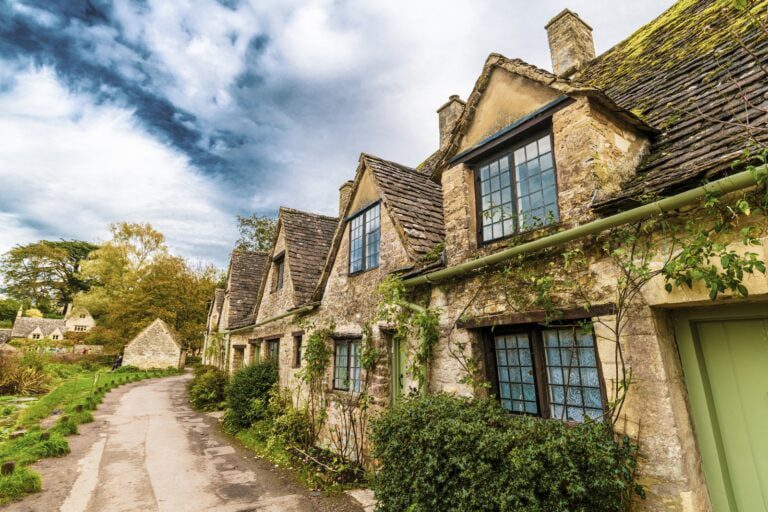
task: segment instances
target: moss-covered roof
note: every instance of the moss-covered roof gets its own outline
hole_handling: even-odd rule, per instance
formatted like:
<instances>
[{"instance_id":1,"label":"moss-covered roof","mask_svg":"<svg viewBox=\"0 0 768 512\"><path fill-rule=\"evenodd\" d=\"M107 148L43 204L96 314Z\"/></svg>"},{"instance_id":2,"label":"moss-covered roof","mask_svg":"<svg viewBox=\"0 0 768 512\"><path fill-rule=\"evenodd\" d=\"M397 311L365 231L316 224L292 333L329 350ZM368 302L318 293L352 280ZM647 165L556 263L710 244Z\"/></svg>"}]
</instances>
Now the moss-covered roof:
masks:
<instances>
[{"instance_id":1,"label":"moss-covered roof","mask_svg":"<svg viewBox=\"0 0 768 512\"><path fill-rule=\"evenodd\" d=\"M681 0L659 17L589 64L574 80L601 89L620 106L636 114L662 132L655 139L649 154L641 164L636 178L626 185L618 195L599 198L595 206L603 211L613 209L646 194L664 194L726 171L732 163L750 143L750 137L762 143L768 142L768 112L768 29L766 23L768 0L750 1L748 10L736 10L731 0ZM744 124L762 128L748 132Z\"/></svg>"}]
</instances>

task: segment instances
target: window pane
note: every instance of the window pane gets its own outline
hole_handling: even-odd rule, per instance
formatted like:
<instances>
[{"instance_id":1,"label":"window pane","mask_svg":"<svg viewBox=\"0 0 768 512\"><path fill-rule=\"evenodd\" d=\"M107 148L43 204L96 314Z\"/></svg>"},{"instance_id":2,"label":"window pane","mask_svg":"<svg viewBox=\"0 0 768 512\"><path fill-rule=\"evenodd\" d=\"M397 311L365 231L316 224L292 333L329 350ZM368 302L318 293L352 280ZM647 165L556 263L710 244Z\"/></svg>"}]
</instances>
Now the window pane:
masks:
<instances>
[{"instance_id":1,"label":"window pane","mask_svg":"<svg viewBox=\"0 0 768 512\"><path fill-rule=\"evenodd\" d=\"M551 328L542 331L547 372L551 415L555 418L571 421L582 422L586 418L598 418L603 414L601 393L596 355L592 334L584 332L582 327L573 326L569 327Z\"/></svg>"},{"instance_id":2,"label":"window pane","mask_svg":"<svg viewBox=\"0 0 768 512\"><path fill-rule=\"evenodd\" d=\"M515 151L516 159L515 163L517 171L518 187L517 213L521 220L521 229L526 230L546 225L559 220L555 183L555 171L551 152L550 135L548 134L543 137L526 145L523 153L519 150Z\"/></svg>"},{"instance_id":3,"label":"window pane","mask_svg":"<svg viewBox=\"0 0 768 512\"><path fill-rule=\"evenodd\" d=\"M350 369L350 389L355 392L360 392L361 388L361 378L360 355L360 341L353 341L349 343L350 355L349 367Z\"/></svg>"},{"instance_id":4,"label":"window pane","mask_svg":"<svg viewBox=\"0 0 768 512\"><path fill-rule=\"evenodd\" d=\"M362 214L350 220L350 273L361 271L363 268L363 224L364 218Z\"/></svg>"},{"instance_id":5,"label":"window pane","mask_svg":"<svg viewBox=\"0 0 768 512\"><path fill-rule=\"evenodd\" d=\"M537 414L538 410L531 353L530 341L527 334L497 335L494 340L498 373L499 394L502 400L502 406L508 410L515 412Z\"/></svg>"},{"instance_id":6,"label":"window pane","mask_svg":"<svg viewBox=\"0 0 768 512\"><path fill-rule=\"evenodd\" d=\"M487 175L485 166L480 168L480 185L481 189L480 220L483 227L482 234L484 241L493 240L514 234L514 222L509 220L513 218L515 210L511 191L512 181L509 156L505 155L489 164Z\"/></svg>"},{"instance_id":7,"label":"window pane","mask_svg":"<svg viewBox=\"0 0 768 512\"><path fill-rule=\"evenodd\" d=\"M344 390L348 389L349 382L348 369L349 360L348 343L345 341L336 341L335 344L334 371L334 388Z\"/></svg>"}]
</instances>

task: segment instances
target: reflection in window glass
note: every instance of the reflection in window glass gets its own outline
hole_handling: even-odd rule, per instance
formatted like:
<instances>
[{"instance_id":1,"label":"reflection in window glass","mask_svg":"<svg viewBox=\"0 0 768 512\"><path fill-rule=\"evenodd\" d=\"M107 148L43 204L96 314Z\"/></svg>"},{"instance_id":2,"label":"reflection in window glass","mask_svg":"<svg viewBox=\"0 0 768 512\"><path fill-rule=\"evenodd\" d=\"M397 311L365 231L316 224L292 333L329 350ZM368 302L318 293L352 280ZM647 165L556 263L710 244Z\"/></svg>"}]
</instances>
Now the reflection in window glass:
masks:
<instances>
[{"instance_id":1,"label":"reflection in window glass","mask_svg":"<svg viewBox=\"0 0 768 512\"><path fill-rule=\"evenodd\" d=\"M349 256L350 254L349 272L354 273L379 267L380 224L380 205L377 204L361 213L350 220L350 245Z\"/></svg>"}]
</instances>

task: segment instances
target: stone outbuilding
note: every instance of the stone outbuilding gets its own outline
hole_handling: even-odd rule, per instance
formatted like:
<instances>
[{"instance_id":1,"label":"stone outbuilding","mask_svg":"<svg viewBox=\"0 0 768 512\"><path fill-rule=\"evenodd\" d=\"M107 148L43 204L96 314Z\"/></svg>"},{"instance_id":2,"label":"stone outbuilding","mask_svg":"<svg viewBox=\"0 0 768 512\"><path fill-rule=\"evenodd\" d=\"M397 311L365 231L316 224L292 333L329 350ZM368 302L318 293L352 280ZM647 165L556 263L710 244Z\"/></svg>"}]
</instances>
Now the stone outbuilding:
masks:
<instances>
[{"instance_id":1,"label":"stone outbuilding","mask_svg":"<svg viewBox=\"0 0 768 512\"><path fill-rule=\"evenodd\" d=\"M144 369L155 368L166 368L170 367L183 368L184 360L181 345L177 339L175 332L162 319L156 319L133 339L124 349L123 366L133 366Z\"/></svg>"}]
</instances>

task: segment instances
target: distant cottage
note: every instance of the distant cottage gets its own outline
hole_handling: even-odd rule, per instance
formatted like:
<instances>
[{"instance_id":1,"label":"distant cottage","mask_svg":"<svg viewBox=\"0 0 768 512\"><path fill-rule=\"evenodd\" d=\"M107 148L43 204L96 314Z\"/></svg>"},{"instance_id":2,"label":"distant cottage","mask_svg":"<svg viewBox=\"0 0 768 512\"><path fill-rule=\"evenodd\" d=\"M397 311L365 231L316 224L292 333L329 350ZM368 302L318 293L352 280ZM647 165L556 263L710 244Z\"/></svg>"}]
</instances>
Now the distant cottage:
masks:
<instances>
[{"instance_id":1,"label":"distant cottage","mask_svg":"<svg viewBox=\"0 0 768 512\"><path fill-rule=\"evenodd\" d=\"M95 321L89 312L84 308L77 307L67 313L64 319L58 319L23 317L21 309L14 323L10 336L11 339L29 339L36 340L49 339L54 341L63 340L65 332L88 332L95 326Z\"/></svg>"},{"instance_id":2,"label":"distant cottage","mask_svg":"<svg viewBox=\"0 0 768 512\"><path fill-rule=\"evenodd\" d=\"M183 367L184 361L181 346L174 331L161 319L157 319L142 331L125 347L123 360L123 364L127 366L133 366L144 369L155 368L166 368L170 367L179 368Z\"/></svg>"}]
</instances>

